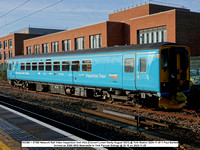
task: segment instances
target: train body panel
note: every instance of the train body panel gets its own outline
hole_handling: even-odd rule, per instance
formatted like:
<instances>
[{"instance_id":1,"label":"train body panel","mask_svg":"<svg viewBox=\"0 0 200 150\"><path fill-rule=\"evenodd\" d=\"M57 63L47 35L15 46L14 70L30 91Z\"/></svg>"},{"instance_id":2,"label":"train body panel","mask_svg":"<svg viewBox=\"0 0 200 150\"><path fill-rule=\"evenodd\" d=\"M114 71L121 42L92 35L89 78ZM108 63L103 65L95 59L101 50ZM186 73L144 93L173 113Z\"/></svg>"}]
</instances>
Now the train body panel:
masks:
<instances>
[{"instance_id":1,"label":"train body panel","mask_svg":"<svg viewBox=\"0 0 200 150\"><path fill-rule=\"evenodd\" d=\"M159 92L159 82L154 88L151 83L155 81L153 77L159 75L159 71L156 71L156 64L159 65L159 60L157 57L158 53L155 53L155 50L147 52L149 54L138 54L133 51L126 53L127 52L122 53L116 52L118 53L112 53L97 55L74 56L68 57L64 56L41 59L42 58L34 59L28 59L18 60L15 64L15 70L11 69L8 74L8 79L14 79L34 81L67 84L71 84L89 86L106 87L123 89L128 90L152 90L152 86L154 91ZM69 61L70 63L69 71L54 71L54 62L60 62L59 66L62 70L62 61ZM140 57L146 60L146 64L147 72L136 75L141 77L136 79L135 73L140 67ZM135 65L132 72L125 72L124 62L128 59L133 59L132 61ZM39 71L39 66L35 72L30 64L37 63L37 64L40 62L44 62L44 67L44 71ZM91 71L83 71L81 66L83 66L83 61L90 61L92 65ZM72 64L73 60L77 62L79 67L78 71L72 71ZM51 67L50 71L46 71L48 63L45 67L45 63L49 62ZM24 70L21 70L22 63L24 63ZM153 72L148 68L153 68L151 67L155 68ZM134 56L138 56L138 60L135 60ZM142 84L144 86L139 86ZM127 80L128 75L129 79ZM13 64L13 62L10 63Z\"/></svg>"},{"instance_id":2,"label":"train body panel","mask_svg":"<svg viewBox=\"0 0 200 150\"><path fill-rule=\"evenodd\" d=\"M146 94L152 97L153 95L157 97L168 97L175 93L189 90L189 49L186 47L174 44L157 43L159 44L132 45L107 48L103 48L91 50L87 50L56 53L40 54L29 56L20 56L8 59L7 64L8 62L7 78L12 81L19 81L34 82L43 84L45 83L59 85L64 85L67 89L69 86L74 87L81 87L84 91L84 88L94 88L107 89L107 93L113 93L112 90L125 93L122 96L126 95L127 91L129 93L128 97L134 98L135 94L140 95L144 98Z\"/></svg>"}]
</instances>

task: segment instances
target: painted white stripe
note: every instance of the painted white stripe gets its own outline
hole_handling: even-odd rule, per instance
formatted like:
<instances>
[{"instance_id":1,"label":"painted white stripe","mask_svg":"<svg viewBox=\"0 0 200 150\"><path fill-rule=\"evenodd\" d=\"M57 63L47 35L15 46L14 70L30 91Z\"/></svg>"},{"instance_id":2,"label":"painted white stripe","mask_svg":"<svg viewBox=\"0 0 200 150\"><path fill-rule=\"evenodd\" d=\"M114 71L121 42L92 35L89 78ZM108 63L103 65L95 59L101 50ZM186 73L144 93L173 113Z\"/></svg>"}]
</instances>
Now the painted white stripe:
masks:
<instances>
[{"instance_id":1,"label":"painted white stripe","mask_svg":"<svg viewBox=\"0 0 200 150\"><path fill-rule=\"evenodd\" d=\"M18 115L34 122L50 129L54 131L70 138L76 141L87 141L83 139L74 135L64 131L55 127L50 125L38 120L26 115L11 109L2 105L0 105L0 107L5 109Z\"/></svg>"},{"instance_id":2,"label":"painted white stripe","mask_svg":"<svg viewBox=\"0 0 200 150\"><path fill-rule=\"evenodd\" d=\"M76 141L86 141L86 140L76 136L67 132L62 130L50 125L38 120L26 115L11 109L5 106L1 105L0 106L0 107L14 113L27 119L39 124L52 130L65 136L70 138L71 139L75 140ZM97 148L97 147L93 149L100 150L108 150L105 148L100 148L102 147Z\"/></svg>"}]
</instances>

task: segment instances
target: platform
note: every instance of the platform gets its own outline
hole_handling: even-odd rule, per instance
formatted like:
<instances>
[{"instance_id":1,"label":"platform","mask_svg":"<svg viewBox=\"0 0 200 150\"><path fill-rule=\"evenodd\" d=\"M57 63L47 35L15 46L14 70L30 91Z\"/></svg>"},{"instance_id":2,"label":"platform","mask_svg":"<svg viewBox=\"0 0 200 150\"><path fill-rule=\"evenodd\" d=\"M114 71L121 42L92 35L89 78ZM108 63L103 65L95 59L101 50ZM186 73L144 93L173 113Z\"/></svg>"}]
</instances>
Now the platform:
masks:
<instances>
[{"instance_id":1,"label":"platform","mask_svg":"<svg viewBox=\"0 0 200 150\"><path fill-rule=\"evenodd\" d=\"M4 106L0 105L0 150L5 150L3 149L10 150L25 150L29 149L32 150L37 148L21 148L21 141L81 141L85 140L76 136L54 127L38 120L13 110ZM40 148L38 149L45 150L52 150L55 148Z\"/></svg>"}]
</instances>

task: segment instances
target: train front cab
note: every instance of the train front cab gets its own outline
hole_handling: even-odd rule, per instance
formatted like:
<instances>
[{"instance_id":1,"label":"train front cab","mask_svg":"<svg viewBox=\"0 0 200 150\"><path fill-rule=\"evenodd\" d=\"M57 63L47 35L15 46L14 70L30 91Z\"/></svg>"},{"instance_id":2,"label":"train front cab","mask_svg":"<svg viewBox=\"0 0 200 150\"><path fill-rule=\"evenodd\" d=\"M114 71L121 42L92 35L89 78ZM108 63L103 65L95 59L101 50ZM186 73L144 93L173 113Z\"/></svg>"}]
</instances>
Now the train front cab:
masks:
<instances>
[{"instance_id":1,"label":"train front cab","mask_svg":"<svg viewBox=\"0 0 200 150\"><path fill-rule=\"evenodd\" d=\"M160 91L159 106L160 108L171 109L178 109L182 108L186 105L187 101L187 96L185 96L189 93L190 87L190 51L188 47L177 45L163 45L160 49L160 57L161 55L160 62Z\"/></svg>"}]
</instances>

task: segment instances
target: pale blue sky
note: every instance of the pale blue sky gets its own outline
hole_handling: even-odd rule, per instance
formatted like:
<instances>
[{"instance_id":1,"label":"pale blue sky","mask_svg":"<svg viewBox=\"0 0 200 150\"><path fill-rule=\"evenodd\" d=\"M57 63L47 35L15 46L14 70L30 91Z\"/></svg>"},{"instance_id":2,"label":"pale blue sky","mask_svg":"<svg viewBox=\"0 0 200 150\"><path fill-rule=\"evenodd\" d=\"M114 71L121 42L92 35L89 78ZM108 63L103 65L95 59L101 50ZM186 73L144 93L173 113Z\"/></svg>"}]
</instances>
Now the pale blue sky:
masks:
<instances>
[{"instance_id":1,"label":"pale blue sky","mask_svg":"<svg viewBox=\"0 0 200 150\"><path fill-rule=\"evenodd\" d=\"M103 22L108 20L108 15L114 12L114 10L123 8L127 8L130 6L143 3L148 0L64 0L56 5L23 19L10 24L8 24L12 22L37 11L61 0L0 0L0 37L7 35L15 31L29 26L34 27L50 28L65 29L67 28L68 30L89 25L98 23ZM172 4L176 4L171 6L181 5L195 12L200 12L200 0L167 0L167 3ZM165 2L162 4L167 5L165 0L155 0L158 2ZM25 4L18 8L13 11L12 10L17 7L25 2ZM7 12L11 11L10 13Z\"/></svg>"}]
</instances>

